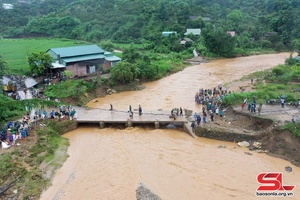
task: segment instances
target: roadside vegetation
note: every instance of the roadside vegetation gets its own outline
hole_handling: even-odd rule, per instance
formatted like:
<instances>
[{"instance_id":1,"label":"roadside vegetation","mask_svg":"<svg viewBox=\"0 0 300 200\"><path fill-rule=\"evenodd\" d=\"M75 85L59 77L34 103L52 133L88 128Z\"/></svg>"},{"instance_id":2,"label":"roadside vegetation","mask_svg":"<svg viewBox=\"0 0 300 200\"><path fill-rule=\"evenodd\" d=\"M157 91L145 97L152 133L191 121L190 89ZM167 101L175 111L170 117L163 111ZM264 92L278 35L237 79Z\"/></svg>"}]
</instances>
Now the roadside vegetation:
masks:
<instances>
[{"instance_id":1,"label":"roadside vegetation","mask_svg":"<svg viewBox=\"0 0 300 200\"><path fill-rule=\"evenodd\" d=\"M299 106L300 98L300 61L296 58L291 57L286 60L285 64L279 65L270 70L263 71L254 73L241 79L256 79L255 91L251 92L233 93L225 97L224 102L227 105L240 105L243 100L247 98L250 102L254 96L256 98L257 104L261 103L265 104L269 100L274 100L280 103L280 98L284 95L287 105L293 106L298 104L298 109L300 109L300 104ZM295 137L300 137L300 124L299 120L295 123L289 123L283 126L281 130L289 130Z\"/></svg>"},{"instance_id":2,"label":"roadside vegetation","mask_svg":"<svg viewBox=\"0 0 300 200\"><path fill-rule=\"evenodd\" d=\"M276 67L271 70L257 72L246 77L251 78L256 80L257 82L255 86L255 91L251 92L233 93L225 97L225 103L229 105L236 105L241 103L245 98L250 99L255 96L258 103L264 103L268 100L273 99L279 99L282 95L286 96L286 103L296 102L300 100L300 62L293 58L286 59L286 64L276 66ZM296 61L291 64L290 61Z\"/></svg>"}]
</instances>

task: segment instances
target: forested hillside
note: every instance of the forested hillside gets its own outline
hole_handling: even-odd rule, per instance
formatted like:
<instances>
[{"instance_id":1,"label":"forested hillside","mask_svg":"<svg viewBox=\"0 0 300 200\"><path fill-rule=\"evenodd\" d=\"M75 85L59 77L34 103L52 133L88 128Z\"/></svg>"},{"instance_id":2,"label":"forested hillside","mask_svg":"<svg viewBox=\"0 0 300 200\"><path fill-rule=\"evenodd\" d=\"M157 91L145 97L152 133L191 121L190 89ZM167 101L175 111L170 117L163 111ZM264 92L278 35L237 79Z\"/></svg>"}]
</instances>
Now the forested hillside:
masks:
<instances>
[{"instance_id":1,"label":"forested hillside","mask_svg":"<svg viewBox=\"0 0 300 200\"><path fill-rule=\"evenodd\" d=\"M238 36L236 40L238 47L242 48L252 46L257 46L281 49L288 48L298 48L300 35L300 0L183 0L98 0L80 0L76 1L68 0L59 0L33 1L29 4L21 3L17 1L10 0L15 6L13 10L7 10L1 9L0 18L0 35L5 36L11 36L23 34L39 34L57 37L65 37L75 39L82 39L92 41L99 41L105 39L111 40L114 42L139 42L141 38L151 41L155 40L160 35L162 31L177 31L181 36L186 30L186 28L206 28L206 36L221 33L228 31L235 31Z\"/></svg>"}]
</instances>

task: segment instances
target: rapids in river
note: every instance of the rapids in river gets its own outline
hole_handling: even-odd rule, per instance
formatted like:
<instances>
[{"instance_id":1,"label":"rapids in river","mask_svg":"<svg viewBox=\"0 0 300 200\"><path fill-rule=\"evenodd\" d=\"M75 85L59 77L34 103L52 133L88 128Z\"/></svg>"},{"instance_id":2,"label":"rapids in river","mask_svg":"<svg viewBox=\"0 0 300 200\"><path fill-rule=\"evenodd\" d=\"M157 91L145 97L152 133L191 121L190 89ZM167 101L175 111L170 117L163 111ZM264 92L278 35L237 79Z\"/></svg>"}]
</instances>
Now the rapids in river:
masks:
<instances>
[{"instance_id":1,"label":"rapids in river","mask_svg":"<svg viewBox=\"0 0 300 200\"><path fill-rule=\"evenodd\" d=\"M68 152L70 156L53 178L52 185L42 194L41 199L50 200L70 199L129 200L136 199L136 190L140 182L144 183L156 194L165 200L236 199L257 199L256 192L259 185L257 178L258 174L264 172L283 172L283 185L296 185L291 199L300 199L300 169L283 160L254 152L244 154L250 150L239 147L234 143L199 138L195 139L185 133L178 130L140 128L142 127L128 128L123 130L112 128L101 129L97 126L83 126L64 135L71 142ZM188 67L182 71L164 78L160 80L144 84L146 89L139 91L122 92L104 97L88 103L88 107L108 109L111 103L115 109L127 110L129 105L136 109L140 103L144 110L154 110L158 109L169 110L176 107L186 108L196 111L200 110L200 106L194 103L194 95L201 88L212 88L222 83L229 83L253 72L272 68L278 64L282 64L289 55L288 53L272 54L229 59L222 59ZM293 170L290 174L285 171L285 166L292 166ZM273 200L276 197L268 197ZM226 148L217 148L221 146Z\"/></svg>"}]
</instances>

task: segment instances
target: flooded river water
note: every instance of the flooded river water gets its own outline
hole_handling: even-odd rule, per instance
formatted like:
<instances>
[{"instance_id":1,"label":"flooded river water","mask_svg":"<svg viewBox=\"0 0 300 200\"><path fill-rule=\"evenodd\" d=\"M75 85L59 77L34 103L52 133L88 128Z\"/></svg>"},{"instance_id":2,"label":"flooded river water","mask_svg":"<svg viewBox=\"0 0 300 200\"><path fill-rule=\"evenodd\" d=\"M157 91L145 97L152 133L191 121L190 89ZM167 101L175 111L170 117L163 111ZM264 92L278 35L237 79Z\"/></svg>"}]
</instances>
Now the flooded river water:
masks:
<instances>
[{"instance_id":1,"label":"flooded river water","mask_svg":"<svg viewBox=\"0 0 300 200\"><path fill-rule=\"evenodd\" d=\"M68 152L70 156L64 164L62 168L58 170L49 189L42 194L41 199L96 199L131 200L135 199L135 191L141 181L164 200L233 199L256 199L256 190L259 185L256 179L257 175L262 172L283 172L283 185L296 185L292 199L300 199L300 169L293 166L288 162L280 159L253 152L252 155L244 154L249 150L237 147L234 143L199 138L194 139L185 133L177 130L156 130L145 128L129 128L121 130L111 128L101 129L96 126L85 126L64 135L71 141ZM140 103L144 110L155 110L160 109L169 110L175 107L180 107L196 110L200 108L194 102L194 94L200 88L211 88L222 82L224 84L239 79L243 76L253 72L271 68L283 62L290 54L283 53L279 54L264 55L230 59L217 60L189 67L182 71L157 81L145 84L146 89L140 91L124 92L97 99L96 103L90 102L87 106L108 109L111 102L115 109L126 110L130 104L136 109ZM285 166L292 166L294 171L290 173L285 172ZM217 148L222 145L227 148Z\"/></svg>"}]
</instances>

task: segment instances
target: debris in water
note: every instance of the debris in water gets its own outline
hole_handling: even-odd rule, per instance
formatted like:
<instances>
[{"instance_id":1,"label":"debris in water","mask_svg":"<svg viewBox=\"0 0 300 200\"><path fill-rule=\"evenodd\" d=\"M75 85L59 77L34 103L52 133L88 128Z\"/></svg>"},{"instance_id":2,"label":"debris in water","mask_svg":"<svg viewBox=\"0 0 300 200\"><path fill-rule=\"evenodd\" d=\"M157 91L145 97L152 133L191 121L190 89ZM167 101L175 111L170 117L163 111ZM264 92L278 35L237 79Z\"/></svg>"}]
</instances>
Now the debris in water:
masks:
<instances>
[{"instance_id":1,"label":"debris in water","mask_svg":"<svg viewBox=\"0 0 300 200\"><path fill-rule=\"evenodd\" d=\"M286 166L285 169L287 172L292 172L292 167L288 166Z\"/></svg>"}]
</instances>

